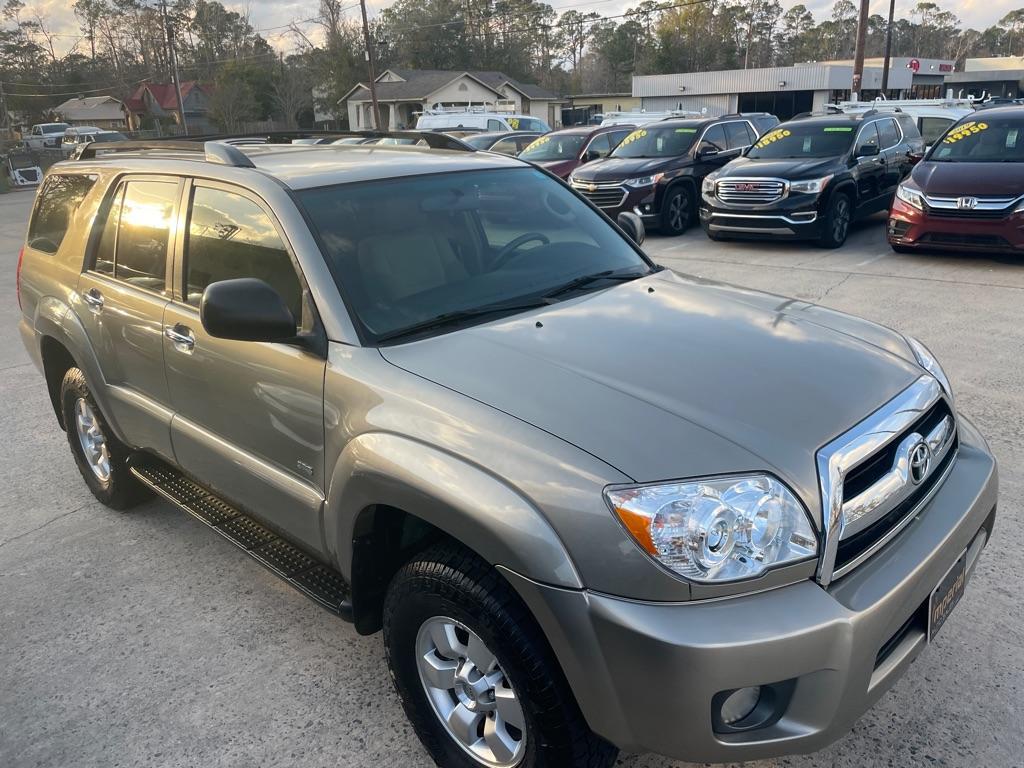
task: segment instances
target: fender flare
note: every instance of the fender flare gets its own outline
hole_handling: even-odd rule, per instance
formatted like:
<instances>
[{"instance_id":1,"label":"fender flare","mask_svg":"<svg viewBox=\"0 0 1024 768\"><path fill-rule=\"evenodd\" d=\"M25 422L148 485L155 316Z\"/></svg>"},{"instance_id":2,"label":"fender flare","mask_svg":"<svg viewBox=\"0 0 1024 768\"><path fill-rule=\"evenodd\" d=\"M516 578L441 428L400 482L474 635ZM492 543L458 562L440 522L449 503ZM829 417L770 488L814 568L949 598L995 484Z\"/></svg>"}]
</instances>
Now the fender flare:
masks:
<instances>
[{"instance_id":1,"label":"fender flare","mask_svg":"<svg viewBox=\"0 0 1024 768\"><path fill-rule=\"evenodd\" d=\"M67 304L55 297L45 296L40 299L32 322L40 345L40 360L43 354L42 347L45 338L52 339L64 347L83 373L90 390L111 430L118 439L124 441L124 434L116 419L114 410L111 406L100 365L87 333L79 318ZM59 403L54 402L58 420L63 421L59 408Z\"/></svg>"},{"instance_id":2,"label":"fender flare","mask_svg":"<svg viewBox=\"0 0 1024 768\"><path fill-rule=\"evenodd\" d=\"M481 467L429 445L393 433L377 432L362 434L348 443L332 471L324 511L324 542L343 576L351 583L354 539L359 533L357 526L363 512L378 505L393 507L417 517L452 537L493 565L498 565L542 582L571 589L581 589L583 585L575 565L552 526L532 502L502 480Z\"/></svg>"},{"instance_id":3,"label":"fender flare","mask_svg":"<svg viewBox=\"0 0 1024 768\"><path fill-rule=\"evenodd\" d=\"M847 177L839 181L832 187L824 201L823 208L829 204L834 195L841 192L849 195L853 203L855 211L859 203L859 196L857 186L855 182L852 178Z\"/></svg>"}]
</instances>

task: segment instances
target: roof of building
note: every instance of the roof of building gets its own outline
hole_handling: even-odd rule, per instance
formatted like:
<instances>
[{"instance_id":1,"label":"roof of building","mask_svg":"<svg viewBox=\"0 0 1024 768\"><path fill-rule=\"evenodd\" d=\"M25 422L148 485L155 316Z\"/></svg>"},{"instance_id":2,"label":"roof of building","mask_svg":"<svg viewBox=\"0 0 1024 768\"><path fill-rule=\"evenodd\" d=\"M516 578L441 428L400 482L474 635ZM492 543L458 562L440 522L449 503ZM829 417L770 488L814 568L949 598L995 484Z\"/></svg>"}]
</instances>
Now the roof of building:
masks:
<instances>
[{"instance_id":1,"label":"roof of building","mask_svg":"<svg viewBox=\"0 0 1024 768\"><path fill-rule=\"evenodd\" d=\"M154 100L162 109L172 111L177 109L177 96L173 83L144 83L137 88L130 98L126 100L125 105L131 112L142 112L146 111L144 95L148 90ZM193 81L182 81L181 86L181 94L183 101L194 88L207 93L210 86Z\"/></svg>"},{"instance_id":2,"label":"roof of building","mask_svg":"<svg viewBox=\"0 0 1024 768\"><path fill-rule=\"evenodd\" d=\"M124 104L119 100L110 96L92 96L90 97L77 97L68 100L55 107L53 111L59 114L67 121L94 120L119 120L124 118Z\"/></svg>"},{"instance_id":3,"label":"roof of building","mask_svg":"<svg viewBox=\"0 0 1024 768\"><path fill-rule=\"evenodd\" d=\"M460 77L467 76L495 92L496 97L501 97L499 89L506 83L531 100L558 100L557 95L537 85L523 83L498 71L419 70L391 68L378 76L376 84L378 101L424 100L437 91ZM346 95L345 99L365 100L369 98L369 90L366 84L360 83ZM395 75L402 80L381 81L388 73Z\"/></svg>"}]
</instances>

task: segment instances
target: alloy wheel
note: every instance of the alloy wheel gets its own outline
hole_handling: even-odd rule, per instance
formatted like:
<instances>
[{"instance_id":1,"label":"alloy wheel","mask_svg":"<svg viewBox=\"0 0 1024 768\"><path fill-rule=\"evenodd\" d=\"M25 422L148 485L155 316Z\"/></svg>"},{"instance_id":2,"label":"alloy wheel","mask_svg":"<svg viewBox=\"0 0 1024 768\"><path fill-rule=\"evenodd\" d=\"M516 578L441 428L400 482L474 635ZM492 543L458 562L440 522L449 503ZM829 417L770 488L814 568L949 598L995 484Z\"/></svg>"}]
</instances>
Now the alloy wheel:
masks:
<instances>
[{"instance_id":1,"label":"alloy wheel","mask_svg":"<svg viewBox=\"0 0 1024 768\"><path fill-rule=\"evenodd\" d=\"M106 438L100 427L97 415L88 402L83 398L78 398L75 405L75 428L87 465L100 482L107 483L111 476L111 466L109 449Z\"/></svg>"},{"instance_id":2,"label":"alloy wheel","mask_svg":"<svg viewBox=\"0 0 1024 768\"><path fill-rule=\"evenodd\" d=\"M526 728L522 705L493 652L489 650L479 636L462 623L448 617L433 617L422 623L416 641L417 665L421 682L436 715L455 742L480 764L489 768L509 768L518 764L526 752Z\"/></svg>"},{"instance_id":3,"label":"alloy wheel","mask_svg":"<svg viewBox=\"0 0 1024 768\"><path fill-rule=\"evenodd\" d=\"M672 197L669 203L669 223L671 228L674 232L678 232L682 231L688 218L687 201L684 195L678 194Z\"/></svg>"},{"instance_id":4,"label":"alloy wheel","mask_svg":"<svg viewBox=\"0 0 1024 768\"><path fill-rule=\"evenodd\" d=\"M837 201L832 223L833 231L833 237L837 243L845 240L850 222L850 203L844 195Z\"/></svg>"}]
</instances>

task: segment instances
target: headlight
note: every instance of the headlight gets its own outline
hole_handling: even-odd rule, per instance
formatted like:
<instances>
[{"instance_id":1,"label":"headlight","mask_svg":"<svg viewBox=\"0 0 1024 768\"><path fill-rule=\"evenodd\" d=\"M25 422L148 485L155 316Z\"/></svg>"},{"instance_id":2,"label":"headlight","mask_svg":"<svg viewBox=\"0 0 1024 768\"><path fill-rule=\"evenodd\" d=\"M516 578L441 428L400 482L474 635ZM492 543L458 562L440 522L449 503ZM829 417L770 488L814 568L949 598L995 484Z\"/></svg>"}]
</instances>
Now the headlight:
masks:
<instances>
[{"instance_id":1,"label":"headlight","mask_svg":"<svg viewBox=\"0 0 1024 768\"><path fill-rule=\"evenodd\" d=\"M923 196L920 191L906 184L900 184L897 188L896 197L915 208L922 210L924 209L924 201Z\"/></svg>"},{"instance_id":2,"label":"headlight","mask_svg":"<svg viewBox=\"0 0 1024 768\"><path fill-rule=\"evenodd\" d=\"M790 190L793 192L813 194L820 194L821 192L833 177L831 173L830 175L821 178L815 179L796 181L790 183Z\"/></svg>"},{"instance_id":3,"label":"headlight","mask_svg":"<svg viewBox=\"0 0 1024 768\"><path fill-rule=\"evenodd\" d=\"M722 582L753 578L772 568L814 557L817 553L817 540L805 509L786 486L770 475L745 475L611 489L606 490L605 496L613 511L643 550L660 563L686 579L703 582Z\"/></svg>"},{"instance_id":4,"label":"headlight","mask_svg":"<svg viewBox=\"0 0 1024 768\"><path fill-rule=\"evenodd\" d=\"M625 184L632 187L644 187L656 184L664 176L664 172L652 175L631 179L624 180Z\"/></svg>"},{"instance_id":5,"label":"headlight","mask_svg":"<svg viewBox=\"0 0 1024 768\"><path fill-rule=\"evenodd\" d=\"M949 398L953 400L953 393L949 380L941 366L935 357L923 343L911 336L904 336L905 339L912 350L920 366L937 379Z\"/></svg>"},{"instance_id":6,"label":"headlight","mask_svg":"<svg viewBox=\"0 0 1024 768\"><path fill-rule=\"evenodd\" d=\"M702 192L710 196L714 196L715 192L715 184L721 172L716 171L711 173L703 179L702 186Z\"/></svg>"}]
</instances>

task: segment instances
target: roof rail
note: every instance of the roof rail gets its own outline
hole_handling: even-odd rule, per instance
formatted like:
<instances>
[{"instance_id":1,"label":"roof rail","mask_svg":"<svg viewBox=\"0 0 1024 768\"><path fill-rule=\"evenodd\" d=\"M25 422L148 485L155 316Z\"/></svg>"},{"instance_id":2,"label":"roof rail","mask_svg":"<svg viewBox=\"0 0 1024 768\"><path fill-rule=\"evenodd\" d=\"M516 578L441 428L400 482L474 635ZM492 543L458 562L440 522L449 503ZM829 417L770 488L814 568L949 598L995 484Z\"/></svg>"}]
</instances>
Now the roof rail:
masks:
<instances>
[{"instance_id":1,"label":"roof rail","mask_svg":"<svg viewBox=\"0 0 1024 768\"><path fill-rule=\"evenodd\" d=\"M235 167L254 168L252 161L236 147L214 141L199 142L184 140L158 141L129 141L109 143L105 142L89 142L81 146L72 157L77 160L87 160L96 158L99 153L107 154L153 150L160 151L203 153L205 161Z\"/></svg>"}]
</instances>

